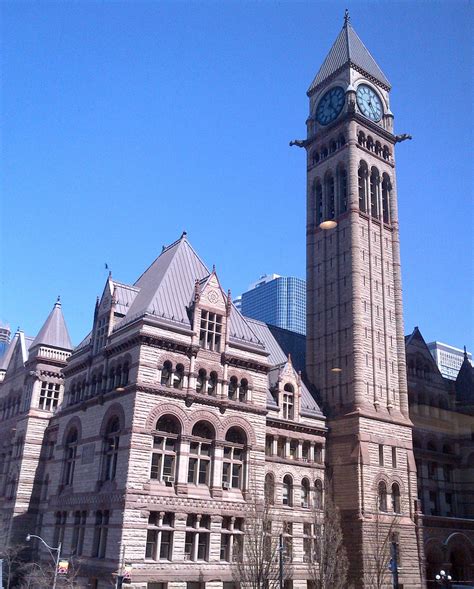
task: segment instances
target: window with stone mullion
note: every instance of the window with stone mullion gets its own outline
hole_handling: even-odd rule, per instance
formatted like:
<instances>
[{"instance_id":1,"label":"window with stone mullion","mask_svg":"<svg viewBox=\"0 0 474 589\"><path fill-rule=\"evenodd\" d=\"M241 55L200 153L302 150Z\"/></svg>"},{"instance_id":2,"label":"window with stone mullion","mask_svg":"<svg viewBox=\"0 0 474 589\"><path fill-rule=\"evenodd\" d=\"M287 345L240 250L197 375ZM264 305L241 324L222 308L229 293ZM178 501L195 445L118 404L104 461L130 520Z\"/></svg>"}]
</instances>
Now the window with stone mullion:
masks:
<instances>
[{"instance_id":1,"label":"window with stone mullion","mask_svg":"<svg viewBox=\"0 0 474 589\"><path fill-rule=\"evenodd\" d=\"M175 474L176 460L178 444L178 439L177 435L169 434L161 436L154 436L153 441L153 445L151 469L150 478L162 481L167 479L164 477L170 477L174 478Z\"/></svg>"},{"instance_id":2,"label":"window with stone mullion","mask_svg":"<svg viewBox=\"0 0 474 589\"><path fill-rule=\"evenodd\" d=\"M230 445L226 444L224 447L223 468L223 476L222 481L224 485L228 484L231 488L241 489L243 481L244 449L242 445Z\"/></svg>"},{"instance_id":3,"label":"window with stone mullion","mask_svg":"<svg viewBox=\"0 0 474 589\"><path fill-rule=\"evenodd\" d=\"M229 517L224 517L222 521L221 537L220 560L230 562L234 562L241 558L243 551L243 521L241 518Z\"/></svg>"},{"instance_id":4,"label":"window with stone mullion","mask_svg":"<svg viewBox=\"0 0 474 589\"><path fill-rule=\"evenodd\" d=\"M188 472L188 483L200 484L209 486L211 466L211 445L209 442L195 441L191 441L190 446L190 454Z\"/></svg>"},{"instance_id":5,"label":"window with stone mullion","mask_svg":"<svg viewBox=\"0 0 474 589\"><path fill-rule=\"evenodd\" d=\"M186 524L185 545L185 560L198 561L207 561L209 557L210 517L191 514L188 517Z\"/></svg>"},{"instance_id":6,"label":"window with stone mullion","mask_svg":"<svg viewBox=\"0 0 474 589\"><path fill-rule=\"evenodd\" d=\"M172 513L156 512L151 512L149 518L145 558L155 560L172 560L172 554L174 525L174 516Z\"/></svg>"},{"instance_id":7,"label":"window with stone mullion","mask_svg":"<svg viewBox=\"0 0 474 589\"><path fill-rule=\"evenodd\" d=\"M200 346L206 349L215 351L219 351L220 347L222 327L222 316L208 311L202 310L201 312L200 335Z\"/></svg>"}]
</instances>

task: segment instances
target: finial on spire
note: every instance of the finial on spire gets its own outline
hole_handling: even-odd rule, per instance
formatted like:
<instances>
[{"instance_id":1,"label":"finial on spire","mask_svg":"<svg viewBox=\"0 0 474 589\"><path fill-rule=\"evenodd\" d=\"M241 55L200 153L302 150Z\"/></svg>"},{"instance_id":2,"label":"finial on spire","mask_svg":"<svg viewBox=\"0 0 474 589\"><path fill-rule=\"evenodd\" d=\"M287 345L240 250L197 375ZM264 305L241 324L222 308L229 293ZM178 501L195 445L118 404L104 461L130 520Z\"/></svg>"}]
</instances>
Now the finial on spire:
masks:
<instances>
[{"instance_id":1,"label":"finial on spire","mask_svg":"<svg viewBox=\"0 0 474 589\"><path fill-rule=\"evenodd\" d=\"M464 359L467 360L468 360L468 356L466 347L464 344Z\"/></svg>"},{"instance_id":2,"label":"finial on spire","mask_svg":"<svg viewBox=\"0 0 474 589\"><path fill-rule=\"evenodd\" d=\"M344 15L344 26L346 27L349 22L350 24L350 18L349 11L346 7Z\"/></svg>"},{"instance_id":3,"label":"finial on spire","mask_svg":"<svg viewBox=\"0 0 474 589\"><path fill-rule=\"evenodd\" d=\"M184 229L181 236L181 239L184 239L187 235L187 233Z\"/></svg>"},{"instance_id":4,"label":"finial on spire","mask_svg":"<svg viewBox=\"0 0 474 589\"><path fill-rule=\"evenodd\" d=\"M57 298L55 305L55 307L61 307L61 304L60 295L58 295Z\"/></svg>"},{"instance_id":5,"label":"finial on spire","mask_svg":"<svg viewBox=\"0 0 474 589\"><path fill-rule=\"evenodd\" d=\"M212 272L215 273L216 269L216 267L214 263L212 267Z\"/></svg>"}]
</instances>

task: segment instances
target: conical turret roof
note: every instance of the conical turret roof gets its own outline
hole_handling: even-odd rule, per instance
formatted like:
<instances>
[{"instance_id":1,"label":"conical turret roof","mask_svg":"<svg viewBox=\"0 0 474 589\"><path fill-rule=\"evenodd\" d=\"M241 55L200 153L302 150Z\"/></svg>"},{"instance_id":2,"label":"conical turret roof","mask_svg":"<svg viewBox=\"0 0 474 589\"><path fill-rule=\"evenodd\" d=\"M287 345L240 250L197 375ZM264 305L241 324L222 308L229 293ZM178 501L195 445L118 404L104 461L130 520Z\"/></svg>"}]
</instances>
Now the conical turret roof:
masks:
<instances>
[{"instance_id":1,"label":"conical turret roof","mask_svg":"<svg viewBox=\"0 0 474 589\"><path fill-rule=\"evenodd\" d=\"M33 342L31 347L39 345L44 345L68 350L72 350L73 346L71 341L61 308L61 304L58 297L58 299L48 317Z\"/></svg>"},{"instance_id":2,"label":"conical turret roof","mask_svg":"<svg viewBox=\"0 0 474 589\"><path fill-rule=\"evenodd\" d=\"M389 81L380 68L351 25L348 13L346 13L343 27L307 92L308 96L312 95L321 84L345 66L351 66L376 80L384 87L389 90L391 86Z\"/></svg>"}]
</instances>

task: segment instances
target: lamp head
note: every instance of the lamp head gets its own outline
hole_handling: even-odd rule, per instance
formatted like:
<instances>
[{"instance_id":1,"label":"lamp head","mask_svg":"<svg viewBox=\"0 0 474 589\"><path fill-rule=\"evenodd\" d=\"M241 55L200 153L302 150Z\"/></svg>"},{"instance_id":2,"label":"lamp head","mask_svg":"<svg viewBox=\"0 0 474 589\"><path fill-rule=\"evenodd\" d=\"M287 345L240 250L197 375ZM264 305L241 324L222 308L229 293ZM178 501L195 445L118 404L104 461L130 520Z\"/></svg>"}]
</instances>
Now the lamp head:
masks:
<instances>
[{"instance_id":1,"label":"lamp head","mask_svg":"<svg viewBox=\"0 0 474 589\"><path fill-rule=\"evenodd\" d=\"M29 533L26 537L26 541L29 542L31 540L31 536Z\"/></svg>"},{"instance_id":2,"label":"lamp head","mask_svg":"<svg viewBox=\"0 0 474 589\"><path fill-rule=\"evenodd\" d=\"M444 570L441 570L440 573L441 576L444 576L446 574Z\"/></svg>"}]
</instances>

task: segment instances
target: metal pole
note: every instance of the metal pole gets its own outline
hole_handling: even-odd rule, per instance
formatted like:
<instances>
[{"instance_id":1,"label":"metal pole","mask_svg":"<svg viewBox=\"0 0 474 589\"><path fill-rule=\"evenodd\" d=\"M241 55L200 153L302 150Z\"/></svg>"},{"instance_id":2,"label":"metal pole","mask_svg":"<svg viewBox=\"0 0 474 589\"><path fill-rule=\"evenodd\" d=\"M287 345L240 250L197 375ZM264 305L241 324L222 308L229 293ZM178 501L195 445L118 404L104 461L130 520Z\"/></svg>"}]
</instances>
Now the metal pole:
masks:
<instances>
[{"instance_id":1,"label":"metal pole","mask_svg":"<svg viewBox=\"0 0 474 589\"><path fill-rule=\"evenodd\" d=\"M56 589L57 577L59 564L61 549L62 545L60 541L59 544L56 550L57 550L57 556L55 562L55 567L53 583L52 589Z\"/></svg>"},{"instance_id":2,"label":"metal pole","mask_svg":"<svg viewBox=\"0 0 474 589\"><path fill-rule=\"evenodd\" d=\"M283 536L284 535L280 534L279 539L279 585L280 589L283 589Z\"/></svg>"}]
</instances>

